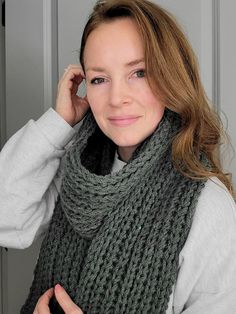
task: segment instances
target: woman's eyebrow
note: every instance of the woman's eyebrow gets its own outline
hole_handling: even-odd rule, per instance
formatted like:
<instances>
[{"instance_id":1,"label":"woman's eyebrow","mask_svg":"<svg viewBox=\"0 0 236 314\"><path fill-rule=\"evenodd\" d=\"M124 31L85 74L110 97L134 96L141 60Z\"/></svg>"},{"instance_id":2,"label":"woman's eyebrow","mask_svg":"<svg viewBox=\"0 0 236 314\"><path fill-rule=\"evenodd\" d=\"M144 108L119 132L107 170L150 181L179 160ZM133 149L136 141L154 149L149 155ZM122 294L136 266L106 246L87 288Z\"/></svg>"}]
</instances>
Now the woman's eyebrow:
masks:
<instances>
[{"instance_id":1,"label":"woman's eyebrow","mask_svg":"<svg viewBox=\"0 0 236 314\"><path fill-rule=\"evenodd\" d=\"M106 70L104 68L96 67L90 67L84 70L88 71L101 72L103 72Z\"/></svg>"},{"instance_id":2,"label":"woman's eyebrow","mask_svg":"<svg viewBox=\"0 0 236 314\"><path fill-rule=\"evenodd\" d=\"M139 58L141 59L136 59L129 62L125 64L125 67L129 67L140 64L141 63L145 62L145 59L143 58ZM104 68L98 67L89 67L85 70L87 71L102 72L106 71L105 70Z\"/></svg>"},{"instance_id":3,"label":"woman's eyebrow","mask_svg":"<svg viewBox=\"0 0 236 314\"><path fill-rule=\"evenodd\" d=\"M133 66L138 64L141 63L145 62L145 59L143 58L139 59L137 59L127 63L124 65L127 67Z\"/></svg>"}]
</instances>

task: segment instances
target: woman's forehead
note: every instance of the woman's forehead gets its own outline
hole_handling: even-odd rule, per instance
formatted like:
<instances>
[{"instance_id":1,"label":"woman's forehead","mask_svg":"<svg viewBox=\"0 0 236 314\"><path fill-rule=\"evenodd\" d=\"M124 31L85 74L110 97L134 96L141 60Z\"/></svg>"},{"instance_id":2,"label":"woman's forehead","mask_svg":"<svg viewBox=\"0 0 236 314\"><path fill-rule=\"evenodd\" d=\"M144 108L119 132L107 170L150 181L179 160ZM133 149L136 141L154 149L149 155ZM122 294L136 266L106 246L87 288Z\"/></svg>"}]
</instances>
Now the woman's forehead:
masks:
<instances>
[{"instance_id":1,"label":"woman's forehead","mask_svg":"<svg viewBox=\"0 0 236 314\"><path fill-rule=\"evenodd\" d=\"M107 58L108 60L118 58L122 58L123 62L126 64L133 62L138 59L144 59L144 48L142 40L137 27L136 23L131 19L126 18L117 20L107 23L103 23L90 33L90 34L85 45L84 56L84 62L91 62L95 59L99 58L103 60Z\"/></svg>"}]
</instances>

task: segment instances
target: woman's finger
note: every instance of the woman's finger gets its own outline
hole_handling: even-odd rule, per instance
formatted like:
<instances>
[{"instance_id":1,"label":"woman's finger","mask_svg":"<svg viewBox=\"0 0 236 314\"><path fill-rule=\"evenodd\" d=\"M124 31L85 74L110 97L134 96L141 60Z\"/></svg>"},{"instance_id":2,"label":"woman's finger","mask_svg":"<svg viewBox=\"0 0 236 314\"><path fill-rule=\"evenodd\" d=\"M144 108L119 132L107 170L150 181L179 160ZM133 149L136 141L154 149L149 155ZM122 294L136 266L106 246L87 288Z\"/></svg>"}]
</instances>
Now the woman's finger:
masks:
<instances>
[{"instance_id":1,"label":"woman's finger","mask_svg":"<svg viewBox=\"0 0 236 314\"><path fill-rule=\"evenodd\" d=\"M34 311L33 314L50 314L49 305L50 300L52 297L55 289L51 288L45 292L39 299L37 303Z\"/></svg>"},{"instance_id":2,"label":"woman's finger","mask_svg":"<svg viewBox=\"0 0 236 314\"><path fill-rule=\"evenodd\" d=\"M55 296L58 302L66 314L83 314L83 313L79 307L74 303L64 289L64 288L57 284L55 287Z\"/></svg>"},{"instance_id":3,"label":"woman's finger","mask_svg":"<svg viewBox=\"0 0 236 314\"><path fill-rule=\"evenodd\" d=\"M63 76L64 77L68 75L69 72L71 74L72 73L78 76L79 75L80 75L84 78L85 78L85 74L81 66L77 65L69 65L65 70Z\"/></svg>"},{"instance_id":4,"label":"woman's finger","mask_svg":"<svg viewBox=\"0 0 236 314\"><path fill-rule=\"evenodd\" d=\"M77 66L69 66L65 71L59 82L58 87L64 86L64 87L68 86L68 82L73 82L79 85L80 85L83 80L85 79L85 75L81 67Z\"/></svg>"}]
</instances>

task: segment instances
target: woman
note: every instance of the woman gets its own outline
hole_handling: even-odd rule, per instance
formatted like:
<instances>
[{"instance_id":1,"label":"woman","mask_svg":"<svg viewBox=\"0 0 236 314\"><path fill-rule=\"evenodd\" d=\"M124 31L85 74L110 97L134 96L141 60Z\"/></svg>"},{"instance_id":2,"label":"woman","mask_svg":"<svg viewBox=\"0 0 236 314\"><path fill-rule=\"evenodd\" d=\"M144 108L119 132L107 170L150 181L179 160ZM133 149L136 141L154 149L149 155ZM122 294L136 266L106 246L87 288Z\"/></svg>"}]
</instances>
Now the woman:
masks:
<instances>
[{"instance_id":1,"label":"woman","mask_svg":"<svg viewBox=\"0 0 236 314\"><path fill-rule=\"evenodd\" d=\"M82 68L72 65L67 68L59 84L56 111L47 114L37 125L46 124L62 117L69 125L74 126L85 116L83 123L69 147L57 181L48 181L38 194L42 197L46 193L44 200L51 208L59 194L49 228L42 245L31 290L21 313L87 313L235 313L236 286L233 279L236 274L236 267L233 258L236 254L233 244L236 240L235 217L235 204L231 195L233 191L229 177L223 173L217 155L221 133L221 125L217 116L209 106L200 81L195 57L183 34L172 17L161 8L147 1L136 0L98 1L85 28L81 44L80 61ZM54 149L49 158L44 156L44 165L50 164L52 180L58 167L58 144L52 141L53 134L44 132ZM76 95L79 84L86 79L87 95L83 100ZM46 171L38 166L34 173L45 179ZM65 144L72 135L67 134L61 141ZM39 224L47 220L44 216Z\"/></svg>"}]
</instances>

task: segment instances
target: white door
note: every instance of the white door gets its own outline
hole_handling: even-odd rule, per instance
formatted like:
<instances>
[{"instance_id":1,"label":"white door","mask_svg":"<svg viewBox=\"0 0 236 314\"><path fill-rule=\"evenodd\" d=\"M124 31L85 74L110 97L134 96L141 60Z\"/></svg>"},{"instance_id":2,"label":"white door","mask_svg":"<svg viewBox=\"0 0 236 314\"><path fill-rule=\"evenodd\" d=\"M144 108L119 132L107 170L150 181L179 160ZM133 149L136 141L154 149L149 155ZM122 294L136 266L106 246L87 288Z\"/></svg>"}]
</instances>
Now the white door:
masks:
<instances>
[{"instance_id":1,"label":"white door","mask_svg":"<svg viewBox=\"0 0 236 314\"><path fill-rule=\"evenodd\" d=\"M54 103L57 78L61 75L68 64L78 62L78 52L83 26L93 5L95 0L80 1L48 0L39 1L35 0L7 0L6 25L6 112L7 116L6 125L7 138L23 125L31 118L37 119L44 111ZM236 28L236 22L234 15L236 8L236 1L198 0L155 0L176 15L189 38L199 59L202 77L208 96L216 102L218 107L224 110L228 117L229 129L235 147L236 145L236 128L233 120L235 116L234 95L234 80L236 73L235 54L236 56L236 43L233 36L225 36ZM26 298L31 282L41 240L25 251L9 249L8 251L2 250L0 261L0 276L2 290L0 296L0 314L19 314L20 308ZM236 176L236 165L235 158L230 168L234 175L234 181Z\"/></svg>"}]
</instances>

